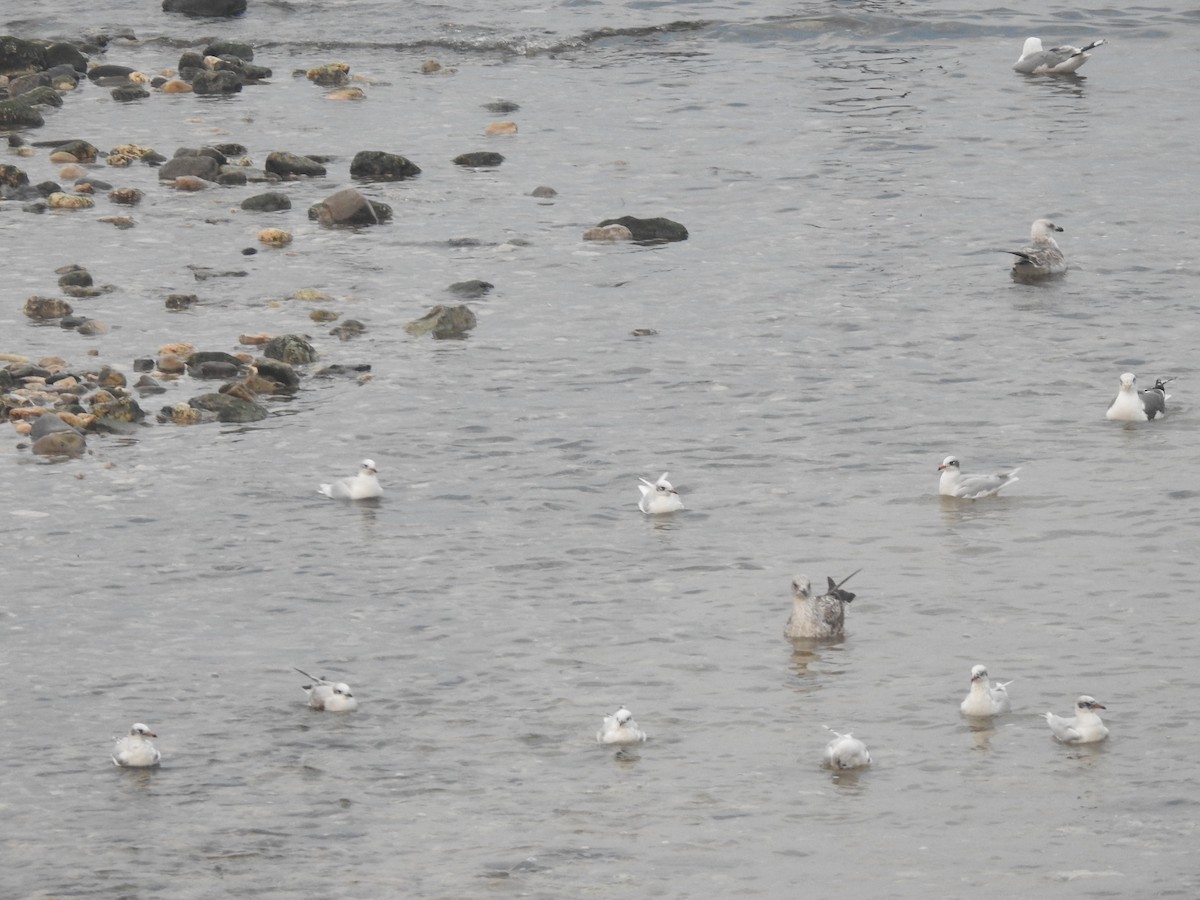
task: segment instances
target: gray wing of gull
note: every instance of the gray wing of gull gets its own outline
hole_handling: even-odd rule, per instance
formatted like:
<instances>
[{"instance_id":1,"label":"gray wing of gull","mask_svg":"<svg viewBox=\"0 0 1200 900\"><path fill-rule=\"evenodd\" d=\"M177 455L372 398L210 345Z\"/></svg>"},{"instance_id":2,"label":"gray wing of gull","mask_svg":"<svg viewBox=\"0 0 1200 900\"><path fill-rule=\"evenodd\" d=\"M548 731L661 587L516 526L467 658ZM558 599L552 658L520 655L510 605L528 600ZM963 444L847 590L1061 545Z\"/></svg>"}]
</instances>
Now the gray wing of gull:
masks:
<instances>
[{"instance_id":1,"label":"gray wing of gull","mask_svg":"<svg viewBox=\"0 0 1200 900\"><path fill-rule=\"evenodd\" d=\"M1010 481L1016 480L1014 476L1017 470L1006 473L986 474L965 474L960 477L956 491L956 497L971 498L988 495L997 491Z\"/></svg>"},{"instance_id":2,"label":"gray wing of gull","mask_svg":"<svg viewBox=\"0 0 1200 900\"><path fill-rule=\"evenodd\" d=\"M1140 391L1139 396L1148 419L1152 419L1165 414L1165 398L1164 393L1158 390Z\"/></svg>"},{"instance_id":3,"label":"gray wing of gull","mask_svg":"<svg viewBox=\"0 0 1200 900\"><path fill-rule=\"evenodd\" d=\"M1064 48L1048 48L1023 59L1014 65L1014 70L1021 73L1029 74L1034 72L1041 67L1053 68L1077 54L1075 48Z\"/></svg>"}]
</instances>

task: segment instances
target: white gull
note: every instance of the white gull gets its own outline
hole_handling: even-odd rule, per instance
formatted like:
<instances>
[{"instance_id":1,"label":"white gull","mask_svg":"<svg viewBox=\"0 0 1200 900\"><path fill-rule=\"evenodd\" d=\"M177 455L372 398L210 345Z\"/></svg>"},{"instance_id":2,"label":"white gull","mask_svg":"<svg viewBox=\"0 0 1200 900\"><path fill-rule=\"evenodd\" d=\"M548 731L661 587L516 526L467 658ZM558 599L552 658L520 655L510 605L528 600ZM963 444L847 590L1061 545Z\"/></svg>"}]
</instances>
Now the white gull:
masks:
<instances>
[{"instance_id":1,"label":"white gull","mask_svg":"<svg viewBox=\"0 0 1200 900\"><path fill-rule=\"evenodd\" d=\"M832 578L828 578L828 588L826 593L816 597L811 596L811 580L806 575L796 575L792 582L793 598L793 610L785 625L784 635L792 639L822 639L840 637L844 631L845 606L855 598L856 594L840 589L847 581L862 569L858 569L836 584Z\"/></svg>"},{"instance_id":2,"label":"white gull","mask_svg":"<svg viewBox=\"0 0 1200 900\"><path fill-rule=\"evenodd\" d=\"M970 691L959 707L963 715L978 717L987 717L1008 712L1012 709L1006 688L1013 681L991 684L986 667L982 665L975 665L971 672Z\"/></svg>"},{"instance_id":3,"label":"white gull","mask_svg":"<svg viewBox=\"0 0 1200 900\"><path fill-rule=\"evenodd\" d=\"M1076 715L1071 718L1060 717L1051 712L1046 712L1045 717L1056 739L1063 743L1072 744L1092 743L1104 740L1108 735L1108 730L1095 710L1107 708L1090 696L1084 694L1076 700Z\"/></svg>"},{"instance_id":4,"label":"white gull","mask_svg":"<svg viewBox=\"0 0 1200 900\"><path fill-rule=\"evenodd\" d=\"M959 459L948 455L937 469L942 473L939 480L939 491L941 495L964 499L980 499L997 493L1004 487L1019 480L1017 474L1019 467L1006 472L987 474L966 474L961 472Z\"/></svg>"},{"instance_id":5,"label":"white gull","mask_svg":"<svg viewBox=\"0 0 1200 900\"><path fill-rule=\"evenodd\" d=\"M1035 280L1063 274L1068 270L1064 255L1052 235L1063 232L1063 228L1047 219L1037 219L1031 225L1031 245L1019 251L1002 251L1017 256L1012 267L1012 274L1015 278Z\"/></svg>"},{"instance_id":6,"label":"white gull","mask_svg":"<svg viewBox=\"0 0 1200 900\"><path fill-rule=\"evenodd\" d=\"M355 500L372 499L381 496L382 490L377 477L377 471L374 461L370 459L364 459L359 471L355 476L347 478L328 484L321 484L318 492L330 498L339 499Z\"/></svg>"},{"instance_id":7,"label":"white gull","mask_svg":"<svg viewBox=\"0 0 1200 900\"><path fill-rule=\"evenodd\" d=\"M1106 418L1110 420L1123 421L1144 421L1165 417L1165 401L1171 396L1166 393L1165 386L1171 379L1158 379L1153 389L1139 392L1136 387L1136 376L1132 373L1123 373L1120 378L1120 388L1118 394L1106 411Z\"/></svg>"},{"instance_id":8,"label":"white gull","mask_svg":"<svg viewBox=\"0 0 1200 900\"><path fill-rule=\"evenodd\" d=\"M684 509L684 505L678 496L677 492L667 479L668 473L664 472L657 482L651 482L643 478L638 479L642 483L637 486L642 494L637 507L644 513L649 514L657 514L668 513Z\"/></svg>"},{"instance_id":9,"label":"white gull","mask_svg":"<svg viewBox=\"0 0 1200 900\"><path fill-rule=\"evenodd\" d=\"M601 729L596 736L598 743L623 747L647 741L647 734L639 728L633 718L631 711L622 706L614 714L604 717Z\"/></svg>"},{"instance_id":10,"label":"white gull","mask_svg":"<svg viewBox=\"0 0 1200 900\"><path fill-rule=\"evenodd\" d=\"M297 668L295 670L313 682L313 684L301 687L308 694L310 706L314 709L335 712L352 711L357 708L358 702L352 695L349 685L342 682L333 682L320 678L316 678Z\"/></svg>"},{"instance_id":11,"label":"white gull","mask_svg":"<svg viewBox=\"0 0 1200 900\"><path fill-rule=\"evenodd\" d=\"M117 739L112 755L112 762L119 767L149 767L157 765L161 758L161 754L150 739L158 736L142 723L134 723L131 728L128 735Z\"/></svg>"},{"instance_id":12,"label":"white gull","mask_svg":"<svg viewBox=\"0 0 1200 900\"><path fill-rule=\"evenodd\" d=\"M826 746L824 752L824 763L831 768L842 770L865 767L871 764L871 757L866 746L861 740L854 738L851 733L841 734L828 727L824 727L836 736Z\"/></svg>"},{"instance_id":13,"label":"white gull","mask_svg":"<svg viewBox=\"0 0 1200 900\"><path fill-rule=\"evenodd\" d=\"M1024 43L1021 56L1012 67L1015 71L1025 74L1072 74L1090 58L1089 51L1108 42L1104 39L1098 39L1081 48L1068 45L1064 45L1047 50L1043 48L1041 40L1036 37L1028 37Z\"/></svg>"}]
</instances>

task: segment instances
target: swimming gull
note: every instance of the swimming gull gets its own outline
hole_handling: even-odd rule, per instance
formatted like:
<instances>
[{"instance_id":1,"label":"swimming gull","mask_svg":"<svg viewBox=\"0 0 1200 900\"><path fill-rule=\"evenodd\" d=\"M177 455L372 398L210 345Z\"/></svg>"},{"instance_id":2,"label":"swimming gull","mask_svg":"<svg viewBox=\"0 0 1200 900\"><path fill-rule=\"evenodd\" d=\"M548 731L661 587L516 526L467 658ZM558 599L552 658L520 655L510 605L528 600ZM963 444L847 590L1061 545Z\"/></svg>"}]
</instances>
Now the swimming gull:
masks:
<instances>
[{"instance_id":1,"label":"swimming gull","mask_svg":"<svg viewBox=\"0 0 1200 900\"><path fill-rule=\"evenodd\" d=\"M381 496L382 490L377 477L377 471L374 461L370 459L364 459L359 471L355 476L343 479L330 484L320 484L319 493L331 498L353 500L373 499Z\"/></svg>"},{"instance_id":2,"label":"swimming gull","mask_svg":"<svg viewBox=\"0 0 1200 900\"><path fill-rule=\"evenodd\" d=\"M1026 38L1021 56L1013 66L1015 71L1025 74L1073 74L1090 56L1089 51L1106 43L1106 39L1099 39L1081 48L1068 45L1053 48L1048 50L1044 49L1040 39L1036 37Z\"/></svg>"},{"instance_id":3,"label":"swimming gull","mask_svg":"<svg viewBox=\"0 0 1200 900\"><path fill-rule=\"evenodd\" d=\"M1106 418L1110 420L1123 421L1144 421L1165 417L1165 401L1171 396L1166 393L1165 386L1171 379L1158 379L1152 389L1139 392L1136 387L1136 376L1132 373L1123 373L1120 378L1120 391L1107 409Z\"/></svg>"},{"instance_id":4,"label":"swimming gull","mask_svg":"<svg viewBox=\"0 0 1200 900\"><path fill-rule=\"evenodd\" d=\"M824 727L836 736L826 746L824 752L824 763L831 768L842 770L865 767L871 764L871 757L865 745L861 740L854 738L851 733L841 734L828 727Z\"/></svg>"},{"instance_id":5,"label":"swimming gull","mask_svg":"<svg viewBox=\"0 0 1200 900\"><path fill-rule=\"evenodd\" d=\"M598 743L623 747L645 742L648 735L638 727L630 710L622 706L614 714L604 717L601 730L597 733L596 738Z\"/></svg>"},{"instance_id":6,"label":"swimming gull","mask_svg":"<svg viewBox=\"0 0 1200 900\"><path fill-rule=\"evenodd\" d=\"M1090 696L1084 695L1076 700L1076 715L1071 718L1060 717L1050 712L1045 712L1045 717L1056 739L1063 743L1072 744L1092 743L1104 740L1108 735L1108 730L1095 710L1107 708Z\"/></svg>"},{"instance_id":7,"label":"swimming gull","mask_svg":"<svg viewBox=\"0 0 1200 900\"><path fill-rule=\"evenodd\" d=\"M785 625L784 633L786 637L794 639L823 639L841 637L844 629L845 606L855 598L856 594L841 589L843 585L862 569L858 569L836 584L832 578L828 578L828 588L825 594L815 597L811 596L811 582L807 576L797 575L793 580L793 610Z\"/></svg>"},{"instance_id":8,"label":"swimming gull","mask_svg":"<svg viewBox=\"0 0 1200 900\"><path fill-rule=\"evenodd\" d=\"M348 685L342 682L335 683L322 678L313 677L299 668L294 669L314 683L301 687L309 696L309 705L314 709L335 712L352 711L356 709L359 702L354 698Z\"/></svg>"},{"instance_id":9,"label":"swimming gull","mask_svg":"<svg viewBox=\"0 0 1200 900\"><path fill-rule=\"evenodd\" d=\"M651 482L643 478L639 478L640 483L638 487L642 495L637 506L643 513L650 514L668 513L684 509L684 505L678 496L677 492L667 479L668 473L664 472L657 482Z\"/></svg>"},{"instance_id":10,"label":"swimming gull","mask_svg":"<svg viewBox=\"0 0 1200 900\"><path fill-rule=\"evenodd\" d=\"M975 665L971 672L970 691L959 707L963 715L978 717L987 717L1009 712L1011 707L1010 701L1006 688L1013 681L991 683L985 665Z\"/></svg>"},{"instance_id":11,"label":"swimming gull","mask_svg":"<svg viewBox=\"0 0 1200 900\"><path fill-rule=\"evenodd\" d=\"M1004 487L1019 480L1017 476L1020 467L1005 472L989 474L965 474L961 472L959 459L948 455L937 469L942 472L939 482L939 491L941 495L964 499L978 499L996 494Z\"/></svg>"},{"instance_id":12,"label":"swimming gull","mask_svg":"<svg viewBox=\"0 0 1200 900\"><path fill-rule=\"evenodd\" d=\"M1051 234L1056 232L1061 233L1064 229L1047 219L1037 219L1031 225L1031 245L1019 251L1002 251L1017 256L1012 267L1013 276L1020 279L1039 279L1064 274L1068 268L1061 250Z\"/></svg>"},{"instance_id":13,"label":"swimming gull","mask_svg":"<svg viewBox=\"0 0 1200 900\"><path fill-rule=\"evenodd\" d=\"M159 764L162 755L150 739L158 736L142 723L134 723L131 728L129 734L116 740L112 758L113 763L120 767L150 767Z\"/></svg>"}]
</instances>

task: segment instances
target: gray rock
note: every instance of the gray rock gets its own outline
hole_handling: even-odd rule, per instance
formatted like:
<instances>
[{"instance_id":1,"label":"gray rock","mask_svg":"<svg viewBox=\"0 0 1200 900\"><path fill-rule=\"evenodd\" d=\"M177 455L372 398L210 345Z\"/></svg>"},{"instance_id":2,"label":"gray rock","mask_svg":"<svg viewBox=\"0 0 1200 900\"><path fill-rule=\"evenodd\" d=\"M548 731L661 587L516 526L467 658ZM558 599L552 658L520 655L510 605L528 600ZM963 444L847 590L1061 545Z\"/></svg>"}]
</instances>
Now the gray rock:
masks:
<instances>
[{"instance_id":1,"label":"gray rock","mask_svg":"<svg viewBox=\"0 0 1200 900\"><path fill-rule=\"evenodd\" d=\"M210 393L189 400L189 406L216 414L217 421L228 423L247 423L261 420L267 417L268 413L267 409L260 405L228 394Z\"/></svg>"},{"instance_id":2,"label":"gray rock","mask_svg":"<svg viewBox=\"0 0 1200 900\"><path fill-rule=\"evenodd\" d=\"M47 63L44 44L7 35L0 37L0 74L15 74L39 71L47 67Z\"/></svg>"},{"instance_id":3,"label":"gray rock","mask_svg":"<svg viewBox=\"0 0 1200 900\"><path fill-rule=\"evenodd\" d=\"M228 94L237 93L242 90L242 80L237 72L226 70L218 70L214 71L205 69L199 71L192 77L191 84L194 92L198 94Z\"/></svg>"},{"instance_id":4,"label":"gray rock","mask_svg":"<svg viewBox=\"0 0 1200 900\"><path fill-rule=\"evenodd\" d=\"M300 385L300 376L290 364L279 360L260 357L255 360L254 364L259 376L273 383L277 389L287 391L295 391Z\"/></svg>"},{"instance_id":5,"label":"gray rock","mask_svg":"<svg viewBox=\"0 0 1200 900\"><path fill-rule=\"evenodd\" d=\"M209 156L201 155L175 156L158 168L158 177L160 181L172 181L179 176L193 176L209 181L216 181L219 169L219 165L217 161Z\"/></svg>"},{"instance_id":6,"label":"gray rock","mask_svg":"<svg viewBox=\"0 0 1200 900\"><path fill-rule=\"evenodd\" d=\"M405 331L416 336L431 334L438 339L462 337L476 325L476 317L472 310L464 305L449 307L439 305L434 307L422 317L405 325Z\"/></svg>"},{"instance_id":7,"label":"gray rock","mask_svg":"<svg viewBox=\"0 0 1200 900\"><path fill-rule=\"evenodd\" d=\"M492 290L494 285L485 281L475 279L466 281L454 283L448 286L446 290L450 293L465 299L477 299L482 297Z\"/></svg>"},{"instance_id":8,"label":"gray rock","mask_svg":"<svg viewBox=\"0 0 1200 900\"><path fill-rule=\"evenodd\" d=\"M32 296L27 299L24 308L24 312L27 317L35 319L49 319L60 318L71 315L73 311L71 305L64 300L56 298L48 298L36 296Z\"/></svg>"},{"instance_id":9,"label":"gray rock","mask_svg":"<svg viewBox=\"0 0 1200 900\"><path fill-rule=\"evenodd\" d=\"M47 412L36 418L31 425L30 437L36 441L46 435L54 433L71 433L80 434L78 430L65 422L53 413Z\"/></svg>"},{"instance_id":10,"label":"gray rock","mask_svg":"<svg viewBox=\"0 0 1200 900\"><path fill-rule=\"evenodd\" d=\"M162 0L162 11L170 13L176 13L193 17L231 17L245 14L247 7L247 0Z\"/></svg>"},{"instance_id":11,"label":"gray rock","mask_svg":"<svg viewBox=\"0 0 1200 900\"><path fill-rule=\"evenodd\" d=\"M310 177L325 176L326 168L318 162L308 157L284 151L274 151L269 154L264 165L267 172L273 173L285 178L305 176Z\"/></svg>"},{"instance_id":12,"label":"gray rock","mask_svg":"<svg viewBox=\"0 0 1200 900\"><path fill-rule=\"evenodd\" d=\"M360 151L355 156L350 167L350 175L355 178L377 180L400 180L421 174L421 169L403 156L382 151Z\"/></svg>"},{"instance_id":13,"label":"gray rock","mask_svg":"<svg viewBox=\"0 0 1200 900\"><path fill-rule=\"evenodd\" d=\"M48 456L63 456L75 458L83 455L85 448L85 441L83 436L76 431L72 430L67 432L57 432L46 435L34 441L31 450L34 454ZM49 417L57 419L56 416Z\"/></svg>"},{"instance_id":14,"label":"gray rock","mask_svg":"<svg viewBox=\"0 0 1200 900\"><path fill-rule=\"evenodd\" d=\"M309 209L309 218L318 220L322 225L371 225L390 220L392 213L390 206L369 199L360 192L351 187L337 192Z\"/></svg>"},{"instance_id":15,"label":"gray rock","mask_svg":"<svg viewBox=\"0 0 1200 900\"><path fill-rule=\"evenodd\" d=\"M461 154L453 159L454 164L466 167L493 167L498 166L504 161L504 157L499 153L488 151L480 151Z\"/></svg>"},{"instance_id":16,"label":"gray rock","mask_svg":"<svg viewBox=\"0 0 1200 900\"><path fill-rule=\"evenodd\" d=\"M120 86L115 88L111 92L113 99L119 102L129 102L147 98L151 95L145 88L140 85L134 84Z\"/></svg>"},{"instance_id":17,"label":"gray rock","mask_svg":"<svg viewBox=\"0 0 1200 900\"><path fill-rule=\"evenodd\" d=\"M632 233L634 241L645 242L670 242L688 240L688 230L681 224L662 217L644 219L631 216L624 216L616 219L607 219L599 223L597 227L603 227L614 224L626 227Z\"/></svg>"},{"instance_id":18,"label":"gray rock","mask_svg":"<svg viewBox=\"0 0 1200 900\"><path fill-rule=\"evenodd\" d=\"M263 356L282 361L292 365L306 364L315 361L318 357L317 351L303 336L294 334L287 334L274 337L263 346Z\"/></svg>"},{"instance_id":19,"label":"gray rock","mask_svg":"<svg viewBox=\"0 0 1200 900\"><path fill-rule=\"evenodd\" d=\"M279 192L267 192L244 199L241 205L242 210L262 212L271 212L290 209L292 205L288 196Z\"/></svg>"},{"instance_id":20,"label":"gray rock","mask_svg":"<svg viewBox=\"0 0 1200 900\"><path fill-rule=\"evenodd\" d=\"M244 61L249 62L253 60L254 56L253 48L247 43L229 40L217 40L207 46L204 51L204 55L209 56L221 57L232 56Z\"/></svg>"}]
</instances>

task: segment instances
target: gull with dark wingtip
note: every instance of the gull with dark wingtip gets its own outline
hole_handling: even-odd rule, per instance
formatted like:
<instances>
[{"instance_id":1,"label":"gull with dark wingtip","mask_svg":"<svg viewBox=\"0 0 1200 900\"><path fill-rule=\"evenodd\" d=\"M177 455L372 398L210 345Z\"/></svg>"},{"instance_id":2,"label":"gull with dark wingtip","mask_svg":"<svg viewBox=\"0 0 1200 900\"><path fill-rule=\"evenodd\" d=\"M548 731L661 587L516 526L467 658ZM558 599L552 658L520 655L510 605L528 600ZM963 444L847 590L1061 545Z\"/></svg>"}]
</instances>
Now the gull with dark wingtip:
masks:
<instances>
[{"instance_id":1,"label":"gull with dark wingtip","mask_svg":"<svg viewBox=\"0 0 1200 900\"><path fill-rule=\"evenodd\" d=\"M1053 237L1053 233L1061 233L1064 229L1047 219L1038 219L1031 225L1031 244L1019 251L1002 251L1017 256L1012 267L1012 276L1019 280L1035 280L1063 274L1068 270L1064 255Z\"/></svg>"},{"instance_id":2,"label":"gull with dark wingtip","mask_svg":"<svg viewBox=\"0 0 1200 900\"><path fill-rule=\"evenodd\" d=\"M1049 49L1044 49L1041 40L1036 37L1028 37L1024 43L1021 55L1013 66L1014 70L1023 74L1048 75L1072 74L1090 58L1089 51L1107 43L1107 39L1098 39L1081 48L1068 45L1064 45Z\"/></svg>"},{"instance_id":3,"label":"gull with dark wingtip","mask_svg":"<svg viewBox=\"0 0 1200 900\"><path fill-rule=\"evenodd\" d=\"M961 472L959 459L948 455L937 469L942 473L939 480L939 491L940 495L964 499L980 499L997 493L1004 487L1019 480L1017 476L1020 467L1004 472L988 474L967 474Z\"/></svg>"},{"instance_id":4,"label":"gull with dark wingtip","mask_svg":"<svg viewBox=\"0 0 1200 900\"><path fill-rule=\"evenodd\" d=\"M1127 372L1121 375L1119 392L1106 411L1106 418L1115 421L1145 421L1165 417L1165 402L1170 396L1165 389L1166 384L1173 379L1158 379L1152 389L1141 391L1137 390L1135 374Z\"/></svg>"},{"instance_id":5,"label":"gull with dark wingtip","mask_svg":"<svg viewBox=\"0 0 1200 900\"><path fill-rule=\"evenodd\" d=\"M1095 710L1107 708L1088 695L1081 695L1076 702L1076 715L1070 718L1060 717L1051 712L1045 712L1045 718L1056 739L1063 743L1070 744L1092 743L1104 740L1108 735L1109 731Z\"/></svg>"},{"instance_id":6,"label":"gull with dark wingtip","mask_svg":"<svg viewBox=\"0 0 1200 900\"><path fill-rule=\"evenodd\" d=\"M826 593L815 597L811 595L811 581L807 576L797 575L793 580L793 610L785 625L784 635L792 639L825 639L843 636L844 630L845 608L857 595L841 588L861 568L837 583L831 577L827 578L828 585Z\"/></svg>"}]
</instances>

